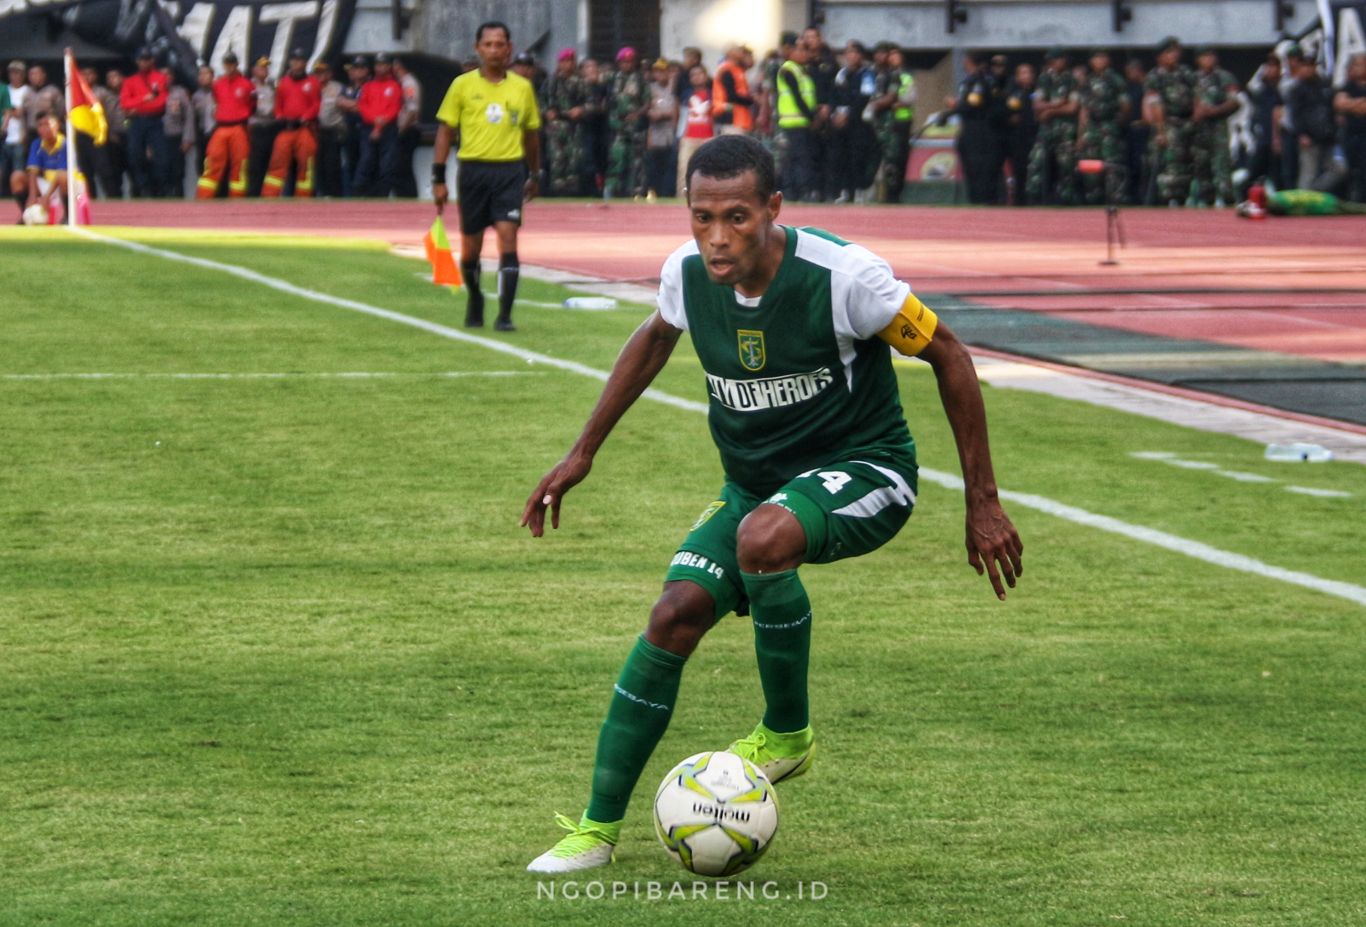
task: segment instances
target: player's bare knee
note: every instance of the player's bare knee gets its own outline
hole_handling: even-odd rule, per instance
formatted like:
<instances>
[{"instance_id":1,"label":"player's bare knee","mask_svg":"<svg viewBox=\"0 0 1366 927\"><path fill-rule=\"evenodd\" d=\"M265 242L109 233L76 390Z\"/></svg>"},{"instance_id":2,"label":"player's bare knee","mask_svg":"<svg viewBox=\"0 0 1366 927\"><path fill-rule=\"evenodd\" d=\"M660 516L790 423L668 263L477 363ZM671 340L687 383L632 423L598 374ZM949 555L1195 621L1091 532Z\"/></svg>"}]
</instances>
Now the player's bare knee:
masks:
<instances>
[{"instance_id":1,"label":"player's bare knee","mask_svg":"<svg viewBox=\"0 0 1366 927\"><path fill-rule=\"evenodd\" d=\"M666 584L664 592L652 608L645 635L647 642L682 657L690 655L713 622L714 604L709 594L691 582L674 582Z\"/></svg>"},{"instance_id":2,"label":"player's bare knee","mask_svg":"<svg viewBox=\"0 0 1366 927\"><path fill-rule=\"evenodd\" d=\"M772 573L796 568L804 561L806 550L806 537L800 523L792 513L777 505L763 504L746 516L737 530L737 558L741 571L748 573Z\"/></svg>"}]
</instances>

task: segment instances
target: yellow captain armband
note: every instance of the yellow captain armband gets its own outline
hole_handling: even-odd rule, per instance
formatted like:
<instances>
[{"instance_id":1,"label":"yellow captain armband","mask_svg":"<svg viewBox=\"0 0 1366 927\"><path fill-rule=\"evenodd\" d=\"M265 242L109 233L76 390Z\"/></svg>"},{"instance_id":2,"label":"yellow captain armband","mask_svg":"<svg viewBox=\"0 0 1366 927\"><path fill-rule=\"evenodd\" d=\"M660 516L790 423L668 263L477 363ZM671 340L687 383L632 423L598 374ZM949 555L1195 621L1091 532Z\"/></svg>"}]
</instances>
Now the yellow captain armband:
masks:
<instances>
[{"instance_id":1,"label":"yellow captain armband","mask_svg":"<svg viewBox=\"0 0 1366 927\"><path fill-rule=\"evenodd\" d=\"M930 343L936 330L938 321L937 316L933 311L920 302L914 294L909 294L901 309L888 326L878 333L878 337L885 341L903 355L912 356L918 355Z\"/></svg>"}]
</instances>

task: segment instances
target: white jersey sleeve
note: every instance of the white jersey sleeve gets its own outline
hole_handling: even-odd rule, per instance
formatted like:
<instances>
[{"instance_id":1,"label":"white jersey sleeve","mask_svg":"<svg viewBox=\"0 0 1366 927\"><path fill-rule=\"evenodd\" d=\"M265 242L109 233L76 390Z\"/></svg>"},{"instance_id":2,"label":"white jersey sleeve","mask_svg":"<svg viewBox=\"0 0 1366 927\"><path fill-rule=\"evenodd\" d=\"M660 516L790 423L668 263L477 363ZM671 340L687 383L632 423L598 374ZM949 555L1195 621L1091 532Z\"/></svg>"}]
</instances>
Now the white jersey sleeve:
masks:
<instances>
[{"instance_id":1,"label":"white jersey sleeve","mask_svg":"<svg viewBox=\"0 0 1366 927\"><path fill-rule=\"evenodd\" d=\"M798 229L797 256L830 269L831 309L836 334L856 340L870 340L889 325L902 308L910 293L910 285L896 279L888 263L864 247L853 244L840 244Z\"/></svg>"},{"instance_id":2,"label":"white jersey sleeve","mask_svg":"<svg viewBox=\"0 0 1366 927\"><path fill-rule=\"evenodd\" d=\"M843 276L844 280L837 282L832 279L832 285L843 291L843 299L835 299L834 310L836 327L861 340L873 338L890 324L902 308L910 293L910 285L896 279L887 262L861 246L850 244L841 249L847 253L847 264L835 277Z\"/></svg>"},{"instance_id":3,"label":"white jersey sleeve","mask_svg":"<svg viewBox=\"0 0 1366 927\"><path fill-rule=\"evenodd\" d=\"M672 327L685 331L689 329L684 303L683 272L683 261L689 256L699 253L695 241L688 241L667 258L662 268L657 304L661 318Z\"/></svg>"}]
</instances>

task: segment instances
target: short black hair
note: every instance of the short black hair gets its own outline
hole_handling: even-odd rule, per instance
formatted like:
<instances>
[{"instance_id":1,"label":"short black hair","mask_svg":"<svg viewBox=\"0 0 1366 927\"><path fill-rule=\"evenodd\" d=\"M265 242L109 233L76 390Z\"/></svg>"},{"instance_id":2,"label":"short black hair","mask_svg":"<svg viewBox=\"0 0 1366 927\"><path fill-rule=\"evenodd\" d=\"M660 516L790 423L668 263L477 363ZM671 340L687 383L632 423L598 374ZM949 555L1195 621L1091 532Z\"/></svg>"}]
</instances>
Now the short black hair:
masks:
<instances>
[{"instance_id":1,"label":"short black hair","mask_svg":"<svg viewBox=\"0 0 1366 927\"><path fill-rule=\"evenodd\" d=\"M767 202L776 190L776 172L773 156L760 142L746 135L722 135L707 141L694 152L687 163L686 180L690 191L694 174L699 174L716 179L732 179L750 171L754 173L756 180L756 193L762 202Z\"/></svg>"},{"instance_id":2,"label":"short black hair","mask_svg":"<svg viewBox=\"0 0 1366 927\"><path fill-rule=\"evenodd\" d=\"M511 41L511 36L509 27L503 21L486 21L478 26L476 33L476 43L482 40L483 33L487 30L492 29L500 29L504 32L506 40Z\"/></svg>"}]
</instances>

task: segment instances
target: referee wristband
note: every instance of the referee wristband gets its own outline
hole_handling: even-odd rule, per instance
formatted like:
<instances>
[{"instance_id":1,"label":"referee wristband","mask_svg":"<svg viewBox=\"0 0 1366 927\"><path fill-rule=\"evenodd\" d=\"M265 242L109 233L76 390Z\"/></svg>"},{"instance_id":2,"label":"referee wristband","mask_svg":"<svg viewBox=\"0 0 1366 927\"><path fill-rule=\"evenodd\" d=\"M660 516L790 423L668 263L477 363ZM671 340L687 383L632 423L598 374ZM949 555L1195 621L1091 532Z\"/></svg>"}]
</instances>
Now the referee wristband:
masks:
<instances>
[{"instance_id":1,"label":"referee wristband","mask_svg":"<svg viewBox=\"0 0 1366 927\"><path fill-rule=\"evenodd\" d=\"M432 184L446 184L447 164L432 164Z\"/></svg>"}]
</instances>

